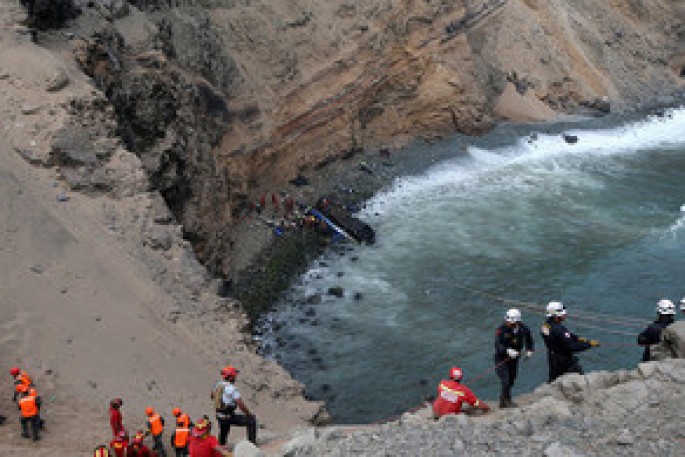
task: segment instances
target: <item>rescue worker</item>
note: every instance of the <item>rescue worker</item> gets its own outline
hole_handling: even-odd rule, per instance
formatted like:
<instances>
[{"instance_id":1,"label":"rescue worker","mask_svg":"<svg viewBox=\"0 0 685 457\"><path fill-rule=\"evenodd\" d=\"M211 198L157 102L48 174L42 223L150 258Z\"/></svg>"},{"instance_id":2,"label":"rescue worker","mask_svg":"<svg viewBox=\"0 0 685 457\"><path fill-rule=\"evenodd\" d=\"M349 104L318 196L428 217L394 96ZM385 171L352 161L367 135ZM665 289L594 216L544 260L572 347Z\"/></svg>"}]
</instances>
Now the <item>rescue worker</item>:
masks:
<instances>
[{"instance_id":1,"label":"rescue worker","mask_svg":"<svg viewBox=\"0 0 685 457\"><path fill-rule=\"evenodd\" d=\"M219 445L225 445L230 429L231 424L246 427L246 431L248 440L256 445L257 424L256 419L242 400L239 392L235 386L235 382L239 372L234 366L227 366L221 370L221 375L224 379L215 385L215 392L221 388L222 393L221 402L221 407L216 410L216 416L219 423ZM245 415L236 414L236 408L239 408Z\"/></svg>"},{"instance_id":2,"label":"rescue worker","mask_svg":"<svg viewBox=\"0 0 685 457\"><path fill-rule=\"evenodd\" d=\"M674 317L676 313L675 304L670 300L666 299L662 299L658 301L656 308L657 314L657 319L638 335L637 340L638 344L644 347L642 361L646 362L651 360L651 353L650 346L656 344L660 343L662 330L674 322Z\"/></svg>"},{"instance_id":3,"label":"rescue worker","mask_svg":"<svg viewBox=\"0 0 685 457\"><path fill-rule=\"evenodd\" d=\"M216 455L227 456L231 456L232 454L227 448L219 444L217 438L210 434L211 424L206 416L196 423L192 429L191 435L189 439L189 453L190 457L215 457Z\"/></svg>"},{"instance_id":4,"label":"rescue worker","mask_svg":"<svg viewBox=\"0 0 685 457\"><path fill-rule=\"evenodd\" d=\"M156 454L147 447L144 443L144 439L145 435L143 431L139 431L135 434L131 443L127 449L126 457L154 457Z\"/></svg>"},{"instance_id":5,"label":"rescue worker","mask_svg":"<svg viewBox=\"0 0 685 457\"><path fill-rule=\"evenodd\" d=\"M125 430L123 426L123 420L121 411L121 407L123 404L123 400L120 398L116 398L112 400L111 399L109 412L110 420L110 425L112 429L113 435L115 438L119 436L121 432Z\"/></svg>"},{"instance_id":6,"label":"rescue worker","mask_svg":"<svg viewBox=\"0 0 685 457\"><path fill-rule=\"evenodd\" d=\"M110 448L116 457L126 457L129 444L129 438L125 430L121 430L117 436L110 442Z\"/></svg>"},{"instance_id":7,"label":"rescue worker","mask_svg":"<svg viewBox=\"0 0 685 457\"><path fill-rule=\"evenodd\" d=\"M563 323L566 318L566 311L565 307L561 302L555 301L550 301L546 308L547 318L546 322L542 325L541 334L547 348L548 354L549 376L548 382L551 382L560 376L567 373L573 373L584 374L583 370L578 359L574 354L576 352L581 352L593 347L599 346L599 341L581 338L570 332Z\"/></svg>"},{"instance_id":8,"label":"rescue worker","mask_svg":"<svg viewBox=\"0 0 685 457\"><path fill-rule=\"evenodd\" d=\"M460 414L462 411L462 404L465 402L486 412L490 410L489 406L483 401L478 399L470 389L461 383L463 376L462 370L457 367L452 367L449 373L449 379L441 381L437 389L437 397L433 404L433 412L436 419L448 414Z\"/></svg>"},{"instance_id":9,"label":"rescue worker","mask_svg":"<svg viewBox=\"0 0 685 457\"><path fill-rule=\"evenodd\" d=\"M176 457L188 457L188 445L190 434L190 428L192 427L192 423L188 415L182 412L181 408L175 408L171 411L176 418L176 428L171 437L171 444L176 452Z\"/></svg>"},{"instance_id":10,"label":"rescue worker","mask_svg":"<svg viewBox=\"0 0 685 457\"><path fill-rule=\"evenodd\" d=\"M155 412L153 408L147 406L146 410L146 414L148 417L147 425L148 429L148 433L152 436L153 441L153 445L152 449L161 457L166 457L162 436L164 428L164 420L159 413Z\"/></svg>"},{"instance_id":11,"label":"rescue worker","mask_svg":"<svg viewBox=\"0 0 685 457\"><path fill-rule=\"evenodd\" d=\"M25 386L27 389L34 386L34 384L27 372L22 370L18 367L12 367L10 370L10 374L14 379L14 386L21 385ZM15 388L15 394L12 401L16 401L18 396L18 392Z\"/></svg>"},{"instance_id":12,"label":"rescue worker","mask_svg":"<svg viewBox=\"0 0 685 457\"><path fill-rule=\"evenodd\" d=\"M34 388L28 388L23 385L17 385L20 395L17 404L21 412L21 417L20 421L22 429L21 437L30 438L28 429L30 423L33 441L37 441L40 440L39 432L40 426L39 407L40 409L41 400Z\"/></svg>"},{"instance_id":13,"label":"rescue worker","mask_svg":"<svg viewBox=\"0 0 685 457\"><path fill-rule=\"evenodd\" d=\"M685 297L683 297L680 301L680 310L683 315L685 315Z\"/></svg>"},{"instance_id":14,"label":"rescue worker","mask_svg":"<svg viewBox=\"0 0 685 457\"><path fill-rule=\"evenodd\" d=\"M529 358L534 353L534 342L529 329L526 325L521 322L521 313L518 309L512 308L507 311L505 317L505 322L497 329L495 339L495 353L494 358L496 366L496 372L501 382L500 408L516 407L512 401L511 396L511 391L516 378L519 359L522 352L525 346L525 359Z\"/></svg>"}]
</instances>

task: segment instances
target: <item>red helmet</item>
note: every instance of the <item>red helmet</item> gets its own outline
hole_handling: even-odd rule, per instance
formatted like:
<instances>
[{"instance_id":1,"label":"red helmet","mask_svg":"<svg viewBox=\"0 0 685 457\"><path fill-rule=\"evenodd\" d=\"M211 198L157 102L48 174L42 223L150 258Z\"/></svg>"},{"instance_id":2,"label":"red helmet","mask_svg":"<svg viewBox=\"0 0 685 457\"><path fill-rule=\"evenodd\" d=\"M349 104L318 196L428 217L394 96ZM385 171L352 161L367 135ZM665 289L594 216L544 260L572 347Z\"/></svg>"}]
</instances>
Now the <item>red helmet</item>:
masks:
<instances>
[{"instance_id":1,"label":"red helmet","mask_svg":"<svg viewBox=\"0 0 685 457\"><path fill-rule=\"evenodd\" d=\"M180 408L174 408L172 411L173 416L177 417L181 415L181 411L182 412Z\"/></svg>"},{"instance_id":2,"label":"red helmet","mask_svg":"<svg viewBox=\"0 0 685 457\"><path fill-rule=\"evenodd\" d=\"M145 411L147 416L150 416L154 414L154 409L151 407L147 407Z\"/></svg>"},{"instance_id":3,"label":"red helmet","mask_svg":"<svg viewBox=\"0 0 685 457\"><path fill-rule=\"evenodd\" d=\"M235 377L240 372L235 367L231 366L225 366L221 371L221 375L222 377L226 377L230 376Z\"/></svg>"},{"instance_id":4,"label":"red helmet","mask_svg":"<svg viewBox=\"0 0 685 457\"><path fill-rule=\"evenodd\" d=\"M12 367L10 370L10 375L12 376L16 376L20 374L21 372L20 368L16 367Z\"/></svg>"},{"instance_id":5,"label":"red helmet","mask_svg":"<svg viewBox=\"0 0 685 457\"><path fill-rule=\"evenodd\" d=\"M145 435L144 434L142 431L138 431L134 436L133 441L134 444L142 444Z\"/></svg>"},{"instance_id":6,"label":"red helmet","mask_svg":"<svg viewBox=\"0 0 685 457\"><path fill-rule=\"evenodd\" d=\"M210 424L208 420L203 418L196 423L193 428L192 433L193 436L198 437L204 436L209 430L209 428Z\"/></svg>"},{"instance_id":7,"label":"red helmet","mask_svg":"<svg viewBox=\"0 0 685 457\"><path fill-rule=\"evenodd\" d=\"M463 376L463 374L462 370L458 367L452 367L450 370L449 375L450 379L457 381L461 380Z\"/></svg>"},{"instance_id":8,"label":"red helmet","mask_svg":"<svg viewBox=\"0 0 685 457\"><path fill-rule=\"evenodd\" d=\"M124 429L120 430L118 434L116 435L120 438L125 439L127 437L127 433Z\"/></svg>"}]
</instances>

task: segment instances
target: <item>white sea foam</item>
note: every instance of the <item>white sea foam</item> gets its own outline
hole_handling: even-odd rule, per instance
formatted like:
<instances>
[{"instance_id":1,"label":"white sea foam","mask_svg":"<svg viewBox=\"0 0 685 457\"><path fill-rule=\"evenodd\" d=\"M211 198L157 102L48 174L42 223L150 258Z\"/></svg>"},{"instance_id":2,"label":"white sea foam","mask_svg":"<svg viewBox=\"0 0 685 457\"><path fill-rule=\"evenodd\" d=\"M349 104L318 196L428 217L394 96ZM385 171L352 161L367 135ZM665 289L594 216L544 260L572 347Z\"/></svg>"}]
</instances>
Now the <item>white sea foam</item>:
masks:
<instances>
[{"instance_id":1,"label":"white sea foam","mask_svg":"<svg viewBox=\"0 0 685 457\"><path fill-rule=\"evenodd\" d=\"M561 134L552 135L540 133L519 139L512 145L490 150L474 147L468 147L468 159L461 158L444 162L435 166L422 175L398 179L389 190L378 194L368 202L362 216L368 218L390 212L406 213L405 209L419 207L427 200L438 201L441 194L456 187L468 194L497 191L503 188L516 192L529 188L540 189L543 181L547 188L551 183L550 174L567 182L582 180L584 186L598 185L592 178L569 165L569 160L577 161L591 158L633 154L641 150L653 148L667 149L685 144L685 108L667 110L663 117L651 116L642 121L629 123L621 126L603 130L580 129L568 130L566 134L576 136L579 140L574 144L568 144Z\"/></svg>"}]
</instances>

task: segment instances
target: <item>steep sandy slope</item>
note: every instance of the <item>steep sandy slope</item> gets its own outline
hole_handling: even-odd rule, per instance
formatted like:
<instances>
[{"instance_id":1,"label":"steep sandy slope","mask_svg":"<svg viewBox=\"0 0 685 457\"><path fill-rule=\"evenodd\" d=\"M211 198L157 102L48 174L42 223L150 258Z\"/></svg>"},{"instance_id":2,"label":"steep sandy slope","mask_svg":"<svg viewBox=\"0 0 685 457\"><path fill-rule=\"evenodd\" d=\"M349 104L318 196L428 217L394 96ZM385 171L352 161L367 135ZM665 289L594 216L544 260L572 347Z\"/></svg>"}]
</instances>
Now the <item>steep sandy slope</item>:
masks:
<instances>
[{"instance_id":1,"label":"steep sandy slope","mask_svg":"<svg viewBox=\"0 0 685 457\"><path fill-rule=\"evenodd\" d=\"M10 420L0 429L0 455L85 455L96 443L110 439L107 411L109 398L124 397L124 419L128 430L143 428L145 406L154 406L171 422L171 407L182 406L195 418L213 412L208 396L222 366L231 363L242 368L240 384L247 403L255 410L265 428L262 434L265 439L315 416L320 406L302 400L301 387L274 364L262 360L254 354L240 332L244 319L233 301L214 295L203 271L157 193L147 191L147 179L138 159L107 133L106 118L76 117L72 107L81 103L92 108L104 100L69 58L62 60L61 50L38 48L15 19L23 13L4 1L0 10L0 259L0 310L2 314L0 377L0 412ZM8 370L16 364L29 371L43 399L47 431L39 444L29 444L19 436L18 410L10 401L12 386ZM109 191L71 192L64 175L97 181ZM74 129L77 124L83 137L65 138L62 128ZM103 176L85 165L97 154ZM58 136L61 149L53 147Z\"/></svg>"}]
</instances>

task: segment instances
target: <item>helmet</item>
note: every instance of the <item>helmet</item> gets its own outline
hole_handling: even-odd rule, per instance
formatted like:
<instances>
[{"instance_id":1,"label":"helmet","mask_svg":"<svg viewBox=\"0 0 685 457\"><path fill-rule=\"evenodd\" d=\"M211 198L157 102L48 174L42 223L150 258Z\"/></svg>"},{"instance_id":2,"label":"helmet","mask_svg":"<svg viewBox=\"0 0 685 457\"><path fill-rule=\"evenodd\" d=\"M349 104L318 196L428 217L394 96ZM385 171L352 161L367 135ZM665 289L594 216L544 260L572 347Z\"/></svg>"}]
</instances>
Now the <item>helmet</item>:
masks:
<instances>
[{"instance_id":1,"label":"helmet","mask_svg":"<svg viewBox=\"0 0 685 457\"><path fill-rule=\"evenodd\" d=\"M675 315L676 312L674 303L670 300L666 299L662 299L657 302L656 309L658 314L667 315Z\"/></svg>"},{"instance_id":2,"label":"helmet","mask_svg":"<svg viewBox=\"0 0 685 457\"><path fill-rule=\"evenodd\" d=\"M29 395L33 396L37 396L37 390L34 388L28 388L27 390L29 394Z\"/></svg>"},{"instance_id":3,"label":"helmet","mask_svg":"<svg viewBox=\"0 0 685 457\"><path fill-rule=\"evenodd\" d=\"M133 439L133 443L136 444L140 444L143 442L144 438L144 432L140 431L138 431L135 435Z\"/></svg>"},{"instance_id":4,"label":"helmet","mask_svg":"<svg viewBox=\"0 0 685 457\"><path fill-rule=\"evenodd\" d=\"M458 367L452 367L450 370L449 375L450 379L457 381L461 380L463 376L463 374L462 370Z\"/></svg>"},{"instance_id":5,"label":"helmet","mask_svg":"<svg viewBox=\"0 0 685 457\"><path fill-rule=\"evenodd\" d=\"M147 407L145 412L147 416L150 416L154 414L154 409L151 407Z\"/></svg>"},{"instance_id":6,"label":"helmet","mask_svg":"<svg viewBox=\"0 0 685 457\"><path fill-rule=\"evenodd\" d=\"M120 430L118 434L116 435L120 438L122 438L122 439L127 437L127 432L124 430Z\"/></svg>"},{"instance_id":7,"label":"helmet","mask_svg":"<svg viewBox=\"0 0 685 457\"><path fill-rule=\"evenodd\" d=\"M174 408L172 411L173 416L177 417L181 415L181 411L182 412L180 408Z\"/></svg>"},{"instance_id":8,"label":"helmet","mask_svg":"<svg viewBox=\"0 0 685 457\"><path fill-rule=\"evenodd\" d=\"M505 319L507 323L516 323L521 322L521 312L517 309L513 308L511 309L510 309L506 312Z\"/></svg>"},{"instance_id":9,"label":"helmet","mask_svg":"<svg viewBox=\"0 0 685 457\"><path fill-rule=\"evenodd\" d=\"M548 303L546 308L547 316L550 317L562 317L566 315L565 306L560 302L556 301L552 301Z\"/></svg>"},{"instance_id":10,"label":"helmet","mask_svg":"<svg viewBox=\"0 0 685 457\"><path fill-rule=\"evenodd\" d=\"M239 370L232 366L225 366L221 371L221 376L224 377L232 376L234 377L238 375Z\"/></svg>"},{"instance_id":11,"label":"helmet","mask_svg":"<svg viewBox=\"0 0 685 457\"><path fill-rule=\"evenodd\" d=\"M204 418L195 423L195 424L192 431L192 435L198 437L204 436L209 430L210 423L209 423L208 419Z\"/></svg>"},{"instance_id":12,"label":"helmet","mask_svg":"<svg viewBox=\"0 0 685 457\"><path fill-rule=\"evenodd\" d=\"M16 367L14 367L10 369L10 375L12 376L16 376L20 374L21 372L20 368Z\"/></svg>"}]
</instances>

